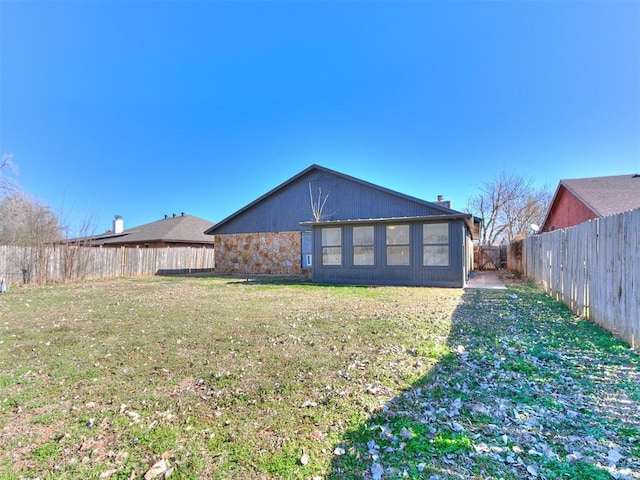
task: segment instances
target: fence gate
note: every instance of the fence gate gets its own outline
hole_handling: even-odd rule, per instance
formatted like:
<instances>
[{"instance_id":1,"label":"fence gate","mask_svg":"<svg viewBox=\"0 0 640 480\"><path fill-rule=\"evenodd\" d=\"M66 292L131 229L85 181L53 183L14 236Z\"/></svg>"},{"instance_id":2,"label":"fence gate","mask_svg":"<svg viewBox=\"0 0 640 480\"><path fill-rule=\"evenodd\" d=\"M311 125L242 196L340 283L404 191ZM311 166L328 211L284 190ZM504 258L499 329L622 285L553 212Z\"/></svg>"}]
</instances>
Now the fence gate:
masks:
<instances>
[{"instance_id":1,"label":"fence gate","mask_svg":"<svg viewBox=\"0 0 640 480\"><path fill-rule=\"evenodd\" d=\"M505 245L498 246L490 245L478 245L474 247L474 269L479 270L497 270L506 268L507 262L507 246Z\"/></svg>"}]
</instances>

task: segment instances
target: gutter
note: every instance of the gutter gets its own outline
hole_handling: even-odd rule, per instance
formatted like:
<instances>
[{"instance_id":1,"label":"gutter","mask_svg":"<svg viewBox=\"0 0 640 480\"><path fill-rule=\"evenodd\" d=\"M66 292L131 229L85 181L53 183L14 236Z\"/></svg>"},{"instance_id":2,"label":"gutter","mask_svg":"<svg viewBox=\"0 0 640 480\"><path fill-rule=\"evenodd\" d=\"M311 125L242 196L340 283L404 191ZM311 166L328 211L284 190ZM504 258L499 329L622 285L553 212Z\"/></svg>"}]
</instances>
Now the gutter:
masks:
<instances>
[{"instance_id":1,"label":"gutter","mask_svg":"<svg viewBox=\"0 0 640 480\"><path fill-rule=\"evenodd\" d=\"M321 221L306 221L298 223L302 226L308 227L321 226L370 224L371 223L389 223L408 222L425 221L432 222L446 220L463 220L473 236L473 224L482 222L474 217L470 214L461 214L428 215L426 216L400 217L386 217L380 218L358 219L333 220Z\"/></svg>"}]
</instances>

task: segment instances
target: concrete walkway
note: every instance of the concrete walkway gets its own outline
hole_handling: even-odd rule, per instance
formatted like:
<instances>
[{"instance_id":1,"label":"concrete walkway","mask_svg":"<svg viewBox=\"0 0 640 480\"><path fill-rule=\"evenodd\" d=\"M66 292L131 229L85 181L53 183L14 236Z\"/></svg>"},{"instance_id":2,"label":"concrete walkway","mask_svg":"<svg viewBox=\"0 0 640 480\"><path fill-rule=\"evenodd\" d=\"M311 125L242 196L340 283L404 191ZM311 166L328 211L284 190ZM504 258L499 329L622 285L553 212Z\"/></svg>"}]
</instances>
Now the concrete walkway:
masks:
<instances>
[{"instance_id":1,"label":"concrete walkway","mask_svg":"<svg viewBox=\"0 0 640 480\"><path fill-rule=\"evenodd\" d=\"M487 271L474 271L470 273L468 281L464 288L467 289L506 289L506 287L499 278L496 273Z\"/></svg>"}]
</instances>

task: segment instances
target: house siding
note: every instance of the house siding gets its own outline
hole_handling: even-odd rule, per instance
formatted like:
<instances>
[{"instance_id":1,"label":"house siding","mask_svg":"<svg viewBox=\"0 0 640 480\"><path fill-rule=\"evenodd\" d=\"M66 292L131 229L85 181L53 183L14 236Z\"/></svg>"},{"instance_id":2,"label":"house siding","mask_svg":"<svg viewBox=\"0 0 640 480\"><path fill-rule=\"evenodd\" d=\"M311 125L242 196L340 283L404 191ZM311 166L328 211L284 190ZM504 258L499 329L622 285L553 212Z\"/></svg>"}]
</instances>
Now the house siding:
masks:
<instances>
[{"instance_id":1,"label":"house siding","mask_svg":"<svg viewBox=\"0 0 640 480\"><path fill-rule=\"evenodd\" d=\"M215 256L216 264L215 271L219 273L297 275L305 273L301 267L301 233L297 231L287 232L258 232L235 234L215 234Z\"/></svg>"},{"instance_id":2,"label":"house siding","mask_svg":"<svg viewBox=\"0 0 640 480\"><path fill-rule=\"evenodd\" d=\"M545 222L542 231L549 232L558 229L566 228L586 221L592 219L597 218L597 215L577 197L564 187L560 187L553 206Z\"/></svg>"},{"instance_id":3,"label":"house siding","mask_svg":"<svg viewBox=\"0 0 640 480\"><path fill-rule=\"evenodd\" d=\"M470 252L472 228L467 222L474 220L468 215L451 209L446 206L426 201L384 188L316 165L312 165L223 220L205 232L215 236L216 269L219 273L309 275L317 282L332 283L410 285L464 287L472 259ZM449 264L443 267L423 266L422 224L427 222L449 223ZM390 223L411 224L410 266L394 267L386 265L386 245L385 226ZM353 252L352 225L375 225L375 266L353 265ZM339 267L322 266L321 228L328 225L341 225L346 235L342 244L344 264ZM312 203L321 203L323 207L321 215L315 217ZM311 242L306 234L311 229Z\"/></svg>"},{"instance_id":4,"label":"house siding","mask_svg":"<svg viewBox=\"0 0 640 480\"><path fill-rule=\"evenodd\" d=\"M442 214L443 210L415 199L368 184L359 182L322 170L312 170L290 184L248 207L242 214L223 222L215 231L215 235L230 233L247 233L285 231L301 231L305 229L299 223L315 220L312 212L309 188L311 184L312 193L316 201L321 188L322 199L326 199L323 211L322 221L368 218L424 216Z\"/></svg>"},{"instance_id":5,"label":"house siding","mask_svg":"<svg viewBox=\"0 0 640 480\"><path fill-rule=\"evenodd\" d=\"M410 224L410 266L388 266L386 260L386 227L390 222L371 223L374 227L375 242L374 253L374 266L353 266L353 225L342 225L342 266L326 266L322 264L322 225L317 225L313 227L314 260L312 280L321 283L334 283L375 285L379 284L454 287L464 287L468 270L468 259L465 248L469 241L466 227L462 220L449 221L449 265L445 267L423 266L423 248L422 225L429 222L421 221L409 222L398 219L397 224ZM366 225L365 222L357 225Z\"/></svg>"}]
</instances>

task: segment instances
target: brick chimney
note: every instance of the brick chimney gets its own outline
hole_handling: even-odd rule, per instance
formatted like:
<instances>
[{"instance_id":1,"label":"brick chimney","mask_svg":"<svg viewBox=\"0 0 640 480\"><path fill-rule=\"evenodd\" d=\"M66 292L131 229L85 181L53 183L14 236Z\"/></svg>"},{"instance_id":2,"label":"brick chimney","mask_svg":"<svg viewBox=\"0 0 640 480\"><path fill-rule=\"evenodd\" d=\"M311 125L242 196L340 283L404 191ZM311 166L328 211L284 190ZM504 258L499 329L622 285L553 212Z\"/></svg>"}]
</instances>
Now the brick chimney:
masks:
<instances>
[{"instance_id":1,"label":"brick chimney","mask_svg":"<svg viewBox=\"0 0 640 480\"><path fill-rule=\"evenodd\" d=\"M451 207L451 202L448 200L444 200L444 195L437 195L437 200L435 203L443 207L450 209Z\"/></svg>"}]
</instances>

